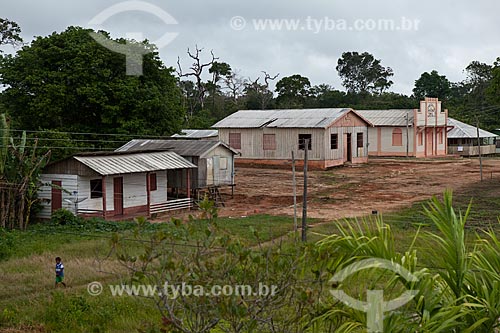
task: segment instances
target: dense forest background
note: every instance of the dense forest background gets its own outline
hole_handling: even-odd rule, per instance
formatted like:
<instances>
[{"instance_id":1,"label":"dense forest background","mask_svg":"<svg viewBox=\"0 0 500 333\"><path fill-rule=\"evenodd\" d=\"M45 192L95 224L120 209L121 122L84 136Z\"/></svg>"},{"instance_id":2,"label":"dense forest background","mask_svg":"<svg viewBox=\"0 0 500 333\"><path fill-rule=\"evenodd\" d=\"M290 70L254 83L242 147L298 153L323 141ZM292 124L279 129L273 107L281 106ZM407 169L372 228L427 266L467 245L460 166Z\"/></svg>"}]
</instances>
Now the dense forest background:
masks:
<instances>
[{"instance_id":1,"label":"dense forest background","mask_svg":"<svg viewBox=\"0 0 500 333\"><path fill-rule=\"evenodd\" d=\"M332 75L339 75L342 81L342 89L325 84L312 85L309 79L301 74L285 76L263 70L260 77L249 78L242 76L238 70L217 57L216 51L198 46L187 49L187 57L190 61L184 64L179 60L175 67L167 67L161 60L154 46L144 42L134 42L138 46L155 50L144 57L144 72L142 76L126 76L125 56L111 51L100 45L90 35L92 30L71 26L66 31L35 39L29 44L25 44L20 37L21 28L14 22L0 18L0 45L10 44L18 47L16 54L0 54L0 114L6 114L12 133L19 135L26 130L28 143L37 140L40 154L52 149L52 159L62 158L78 151L112 149L133 137L167 137L183 128L208 128L217 121L240 109L313 108L346 107L357 109L380 109L417 108L421 99L426 96L440 98L452 117L492 130L500 128L500 58L491 65L472 60L464 70L465 78L463 82L450 82L446 77L431 69L416 79L412 96L391 92L393 70L368 52L345 52L338 60L336 68L332 68ZM123 39L115 39L120 44L131 43Z\"/></svg>"}]
</instances>

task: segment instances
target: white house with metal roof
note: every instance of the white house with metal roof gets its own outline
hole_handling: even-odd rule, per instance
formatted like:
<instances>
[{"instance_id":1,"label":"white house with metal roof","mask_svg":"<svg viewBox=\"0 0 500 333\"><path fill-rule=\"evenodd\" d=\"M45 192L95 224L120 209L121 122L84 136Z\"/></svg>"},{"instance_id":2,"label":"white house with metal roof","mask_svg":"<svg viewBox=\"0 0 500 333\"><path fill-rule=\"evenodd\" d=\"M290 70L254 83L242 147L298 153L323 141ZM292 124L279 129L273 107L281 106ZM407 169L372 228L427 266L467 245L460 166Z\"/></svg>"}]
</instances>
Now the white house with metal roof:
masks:
<instances>
[{"instance_id":1,"label":"white house with metal roof","mask_svg":"<svg viewBox=\"0 0 500 333\"><path fill-rule=\"evenodd\" d=\"M165 152L105 153L95 153L76 155L61 161L49 164L43 171L41 178L42 186L39 191L38 195L42 203L42 211L38 214L40 218L50 218L52 213L62 208L70 210L73 214L88 217L95 216L107 219L126 219L140 215L149 216L153 214L167 211L192 207L192 200L190 196L190 172L184 172L186 178L184 192L184 198L169 198L169 174L180 171L193 169L197 167L176 153Z\"/></svg>"},{"instance_id":2,"label":"white house with metal roof","mask_svg":"<svg viewBox=\"0 0 500 333\"><path fill-rule=\"evenodd\" d=\"M441 102L435 98L425 98L425 100L420 102L420 109L362 110L356 111L375 126L368 130L368 147L370 156L395 156L430 157L443 156L447 155L447 129L448 111L442 107Z\"/></svg>"},{"instance_id":3,"label":"white house with metal roof","mask_svg":"<svg viewBox=\"0 0 500 333\"><path fill-rule=\"evenodd\" d=\"M305 149L308 149L309 166L316 169L324 169L346 163L366 163L368 156L368 127L373 125L356 111L348 108L339 108L335 109L298 109L276 110L241 110L216 123L212 128L219 129L219 138L241 154L236 160L237 165L258 165L281 166L290 165L292 150L299 161L303 159ZM306 148L306 139L309 143Z\"/></svg>"},{"instance_id":4,"label":"white house with metal roof","mask_svg":"<svg viewBox=\"0 0 500 333\"><path fill-rule=\"evenodd\" d=\"M452 118L448 118L448 125L450 129L448 132L448 153L453 155L470 156L475 156L479 155L478 140L478 128ZM496 141L497 135L493 133L480 129L479 130L479 141L481 144L481 154L485 155L494 154L496 153Z\"/></svg>"}]
</instances>

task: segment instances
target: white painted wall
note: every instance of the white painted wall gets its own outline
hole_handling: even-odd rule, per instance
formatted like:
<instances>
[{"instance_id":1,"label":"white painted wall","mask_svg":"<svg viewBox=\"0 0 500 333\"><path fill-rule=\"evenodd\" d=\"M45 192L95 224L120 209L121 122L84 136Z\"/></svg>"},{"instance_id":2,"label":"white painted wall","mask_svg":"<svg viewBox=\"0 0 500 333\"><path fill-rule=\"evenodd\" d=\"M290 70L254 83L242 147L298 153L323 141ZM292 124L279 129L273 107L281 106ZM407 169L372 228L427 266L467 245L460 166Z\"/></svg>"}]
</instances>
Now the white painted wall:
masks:
<instances>
[{"instance_id":1,"label":"white painted wall","mask_svg":"<svg viewBox=\"0 0 500 333\"><path fill-rule=\"evenodd\" d=\"M54 181L61 181L63 190L62 192L62 208L67 209L74 213L75 208L74 204L68 202L65 200L74 200L75 198L74 192L79 190L78 186L77 175L51 174L42 174L41 179L42 185L38 192L39 199L41 199L42 209L38 215L39 218L50 219L51 215L51 209L52 187L49 185Z\"/></svg>"},{"instance_id":2,"label":"white painted wall","mask_svg":"<svg viewBox=\"0 0 500 333\"><path fill-rule=\"evenodd\" d=\"M151 191L151 204L155 204L166 203L167 201L167 190L168 186L167 181L167 171L158 171L160 172L156 172L157 182L157 190L155 191Z\"/></svg>"}]
</instances>

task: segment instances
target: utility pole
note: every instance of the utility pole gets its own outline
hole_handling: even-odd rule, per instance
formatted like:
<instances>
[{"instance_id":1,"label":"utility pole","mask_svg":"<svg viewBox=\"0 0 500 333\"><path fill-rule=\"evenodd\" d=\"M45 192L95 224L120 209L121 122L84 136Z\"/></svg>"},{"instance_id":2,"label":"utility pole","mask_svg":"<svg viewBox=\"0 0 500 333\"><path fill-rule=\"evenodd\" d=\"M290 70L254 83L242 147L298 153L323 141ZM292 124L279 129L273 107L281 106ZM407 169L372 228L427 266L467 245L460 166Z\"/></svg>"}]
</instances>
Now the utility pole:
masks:
<instances>
[{"instance_id":1,"label":"utility pole","mask_svg":"<svg viewBox=\"0 0 500 333\"><path fill-rule=\"evenodd\" d=\"M295 234L296 234L298 230L297 215L297 202L296 187L295 160L294 152L293 149L291 153L292 155L292 168L293 188L293 195L294 215L294 230Z\"/></svg>"},{"instance_id":2,"label":"utility pole","mask_svg":"<svg viewBox=\"0 0 500 333\"><path fill-rule=\"evenodd\" d=\"M306 234L307 230L307 189L308 185L307 181L308 179L307 175L308 171L308 152L310 139L305 139L304 142L304 169L303 167L304 174L304 178L303 201L302 224L302 242L306 242L307 238Z\"/></svg>"},{"instance_id":3,"label":"utility pole","mask_svg":"<svg viewBox=\"0 0 500 333\"><path fill-rule=\"evenodd\" d=\"M477 139L478 145L478 153L480 165L480 178L482 182L483 180L483 173L482 158L481 147L481 143L479 127L479 117L477 117L476 120Z\"/></svg>"},{"instance_id":4,"label":"utility pole","mask_svg":"<svg viewBox=\"0 0 500 333\"><path fill-rule=\"evenodd\" d=\"M408 111L405 117L406 119L406 156L408 159L409 155L409 118Z\"/></svg>"}]
</instances>

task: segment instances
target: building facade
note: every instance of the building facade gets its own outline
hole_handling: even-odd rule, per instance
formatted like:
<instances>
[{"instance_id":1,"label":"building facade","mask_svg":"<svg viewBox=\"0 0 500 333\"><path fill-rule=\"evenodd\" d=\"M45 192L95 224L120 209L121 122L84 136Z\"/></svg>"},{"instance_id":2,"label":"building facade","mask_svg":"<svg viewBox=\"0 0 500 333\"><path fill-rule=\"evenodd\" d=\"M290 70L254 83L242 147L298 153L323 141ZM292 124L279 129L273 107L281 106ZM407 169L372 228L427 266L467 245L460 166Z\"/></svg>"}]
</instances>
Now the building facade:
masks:
<instances>
[{"instance_id":1,"label":"building facade","mask_svg":"<svg viewBox=\"0 0 500 333\"><path fill-rule=\"evenodd\" d=\"M308 166L317 169L324 169L348 163L366 163L368 158L368 128L372 124L352 109L303 109L301 110L245 110L236 112L217 123L213 127L219 130L219 139L227 144L240 153L236 160L237 165L262 165L282 167L289 166L292 158L292 151L300 166L304 157L304 151L308 151Z\"/></svg>"},{"instance_id":2,"label":"building facade","mask_svg":"<svg viewBox=\"0 0 500 333\"><path fill-rule=\"evenodd\" d=\"M190 173L186 172L186 185L184 198L174 198L170 195L172 186L168 181L170 175L179 171L192 169L197 167L174 152L156 152L142 153L101 153L77 155L49 165L44 169L41 178L42 186L37 193L43 205L38 217L49 219L55 211L64 208L76 215L87 217L101 217L105 219L128 219L138 215L149 216L153 214L179 209L192 208L192 202L190 195L189 181Z\"/></svg>"},{"instance_id":3,"label":"building facade","mask_svg":"<svg viewBox=\"0 0 500 333\"><path fill-rule=\"evenodd\" d=\"M425 100L420 102L420 109L386 110L361 110L356 111L375 126L368 131L368 148L370 156L410 156L419 158L424 157L431 157L446 156L448 152L447 142L448 120L448 110L442 108L441 102L436 98L425 98Z\"/></svg>"}]
</instances>

